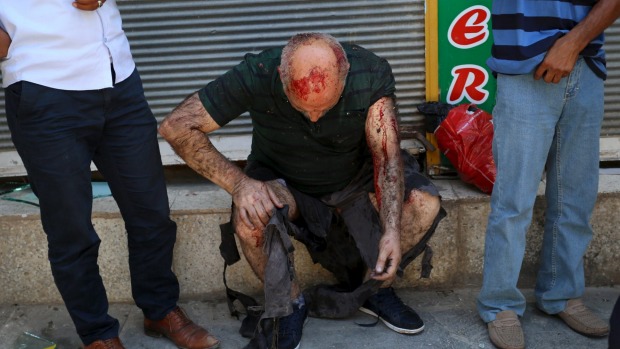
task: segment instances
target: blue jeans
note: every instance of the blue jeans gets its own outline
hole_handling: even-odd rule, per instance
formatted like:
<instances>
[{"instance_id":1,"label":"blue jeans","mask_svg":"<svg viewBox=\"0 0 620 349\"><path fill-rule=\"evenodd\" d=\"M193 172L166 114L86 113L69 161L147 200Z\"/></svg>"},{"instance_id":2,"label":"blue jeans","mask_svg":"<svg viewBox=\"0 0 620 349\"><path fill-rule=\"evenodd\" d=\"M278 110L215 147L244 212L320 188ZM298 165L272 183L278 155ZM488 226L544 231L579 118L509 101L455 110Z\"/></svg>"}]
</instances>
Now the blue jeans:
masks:
<instances>
[{"instance_id":1,"label":"blue jeans","mask_svg":"<svg viewBox=\"0 0 620 349\"><path fill-rule=\"evenodd\" d=\"M31 185L39 199L42 224L48 240L48 256L55 282L83 342L88 344L98 339L106 339L118 336L119 322L108 314L108 301L97 263L100 241L91 221L92 197L90 164L92 160L106 179L124 220L127 233L132 294L137 304L148 318L158 321L176 306L179 294L178 282L171 269L173 248L176 238L176 225L169 217L169 206L157 138L157 125L145 99L139 74L135 72L129 78L108 89L85 91L62 91L23 81L14 84L5 89L7 118L14 144L26 168Z\"/></svg>"},{"instance_id":2,"label":"blue jeans","mask_svg":"<svg viewBox=\"0 0 620 349\"><path fill-rule=\"evenodd\" d=\"M491 199L491 211L486 232L483 282L477 303L480 316L486 322L495 320L496 313L510 309L522 317L527 303L517 285L526 245L526 233L531 222L533 207L542 174L546 169L546 209L540 268L538 272L535 293L538 307L551 315L563 311L567 300L581 296L585 290L583 258L593 233L589 223L598 192L599 136L603 117L603 81L592 72L583 59L579 59L570 75L556 84L533 79L533 74L513 76L499 75L497 81L497 102L493 112L494 132L493 151L497 169L497 175Z\"/></svg>"}]
</instances>

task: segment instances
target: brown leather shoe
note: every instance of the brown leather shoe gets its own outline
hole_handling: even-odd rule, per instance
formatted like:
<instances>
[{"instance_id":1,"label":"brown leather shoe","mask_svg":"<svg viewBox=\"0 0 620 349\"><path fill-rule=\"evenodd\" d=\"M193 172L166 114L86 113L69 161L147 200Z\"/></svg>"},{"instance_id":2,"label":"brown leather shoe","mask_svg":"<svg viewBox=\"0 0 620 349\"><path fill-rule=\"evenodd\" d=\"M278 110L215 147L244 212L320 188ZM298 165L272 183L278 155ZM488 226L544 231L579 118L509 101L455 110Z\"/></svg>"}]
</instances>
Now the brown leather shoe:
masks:
<instances>
[{"instance_id":1,"label":"brown leather shoe","mask_svg":"<svg viewBox=\"0 0 620 349\"><path fill-rule=\"evenodd\" d=\"M579 333L588 336L594 336L598 337L605 336L609 333L609 327L606 321L603 320L597 315L584 305L582 299L578 298L568 300L566 308L561 312L558 315L570 328Z\"/></svg>"},{"instance_id":2,"label":"brown leather shoe","mask_svg":"<svg viewBox=\"0 0 620 349\"><path fill-rule=\"evenodd\" d=\"M146 335L153 337L160 337L165 336L181 349L214 349L219 347L220 341L212 335L205 329L197 325L191 320L187 316L185 312L178 306L161 320L155 321L145 318L144 323L144 330Z\"/></svg>"},{"instance_id":3,"label":"brown leather shoe","mask_svg":"<svg viewBox=\"0 0 620 349\"><path fill-rule=\"evenodd\" d=\"M118 337L114 338L105 340L98 340L84 347L84 349L125 349L125 348L122 343Z\"/></svg>"}]
</instances>

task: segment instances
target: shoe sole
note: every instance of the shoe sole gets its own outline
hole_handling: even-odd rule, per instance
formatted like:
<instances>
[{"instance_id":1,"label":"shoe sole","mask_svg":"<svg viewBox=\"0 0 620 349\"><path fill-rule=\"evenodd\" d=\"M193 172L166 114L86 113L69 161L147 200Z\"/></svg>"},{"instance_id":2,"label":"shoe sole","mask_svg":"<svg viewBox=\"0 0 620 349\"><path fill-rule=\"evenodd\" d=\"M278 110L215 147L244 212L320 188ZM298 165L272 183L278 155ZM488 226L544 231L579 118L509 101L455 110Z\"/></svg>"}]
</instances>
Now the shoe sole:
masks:
<instances>
[{"instance_id":1,"label":"shoe sole","mask_svg":"<svg viewBox=\"0 0 620 349\"><path fill-rule=\"evenodd\" d=\"M406 329L398 327L390 323L374 312L369 309L360 306L359 310L369 315L374 316L378 318L389 328L394 331L398 333L405 334L416 334L422 332L424 329L424 325L421 327L417 329Z\"/></svg>"}]
</instances>

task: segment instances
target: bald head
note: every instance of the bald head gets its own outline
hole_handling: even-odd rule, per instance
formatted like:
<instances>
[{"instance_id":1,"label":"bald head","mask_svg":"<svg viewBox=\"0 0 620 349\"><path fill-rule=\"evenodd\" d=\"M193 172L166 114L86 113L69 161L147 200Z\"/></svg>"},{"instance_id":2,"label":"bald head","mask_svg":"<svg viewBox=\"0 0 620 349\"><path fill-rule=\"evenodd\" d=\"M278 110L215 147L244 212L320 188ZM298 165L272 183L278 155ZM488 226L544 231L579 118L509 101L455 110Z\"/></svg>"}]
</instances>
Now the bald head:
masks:
<instances>
[{"instance_id":1,"label":"bald head","mask_svg":"<svg viewBox=\"0 0 620 349\"><path fill-rule=\"evenodd\" d=\"M345 52L336 39L326 34L316 33L296 34L283 49L279 70L285 93L294 107L305 114L312 114L311 120L315 121L335 105L338 101L343 89L349 67Z\"/></svg>"}]
</instances>

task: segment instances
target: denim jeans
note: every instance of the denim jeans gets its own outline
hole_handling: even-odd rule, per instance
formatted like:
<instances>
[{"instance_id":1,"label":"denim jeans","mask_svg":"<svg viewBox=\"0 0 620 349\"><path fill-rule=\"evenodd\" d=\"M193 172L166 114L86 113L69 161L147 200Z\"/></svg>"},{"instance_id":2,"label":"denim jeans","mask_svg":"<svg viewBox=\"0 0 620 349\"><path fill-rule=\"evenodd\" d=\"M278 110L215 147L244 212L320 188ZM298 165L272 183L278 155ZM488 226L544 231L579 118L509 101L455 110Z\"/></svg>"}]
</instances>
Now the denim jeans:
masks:
<instances>
[{"instance_id":1,"label":"denim jeans","mask_svg":"<svg viewBox=\"0 0 620 349\"><path fill-rule=\"evenodd\" d=\"M570 75L556 84L533 79L533 74L512 76L499 75L497 81L497 102L493 112L494 132L493 151L497 169L496 180L491 198L491 211L486 232L483 283L477 302L480 316L485 322L494 321L497 312L510 309L522 316L527 302L517 285L526 245L526 233L531 222L533 207L542 174L546 169L546 184L545 191L546 207L541 259L535 289L535 294L538 307L549 314L555 314L564 310L567 300L582 296L584 289L583 258L593 233L589 223L597 196L598 184L599 140L603 114L603 81L592 72L583 59L579 59Z\"/></svg>"},{"instance_id":2,"label":"denim jeans","mask_svg":"<svg viewBox=\"0 0 620 349\"><path fill-rule=\"evenodd\" d=\"M169 217L168 200L158 145L156 121L147 105L138 72L134 72L130 77L111 88L87 91L67 91L54 89L24 81L13 84L5 90L7 118L14 144L26 168L31 185L39 199L42 224L48 240L48 256L55 282L83 342L88 344L98 339L105 339L118 336L119 325L117 320L108 315L108 301L97 262L100 240L91 222L92 198L90 163L92 159L107 181L125 222L128 242L130 276L134 300L148 318L159 320L175 307L179 293L178 282L171 269L173 248L176 238L176 225Z\"/></svg>"}]
</instances>

